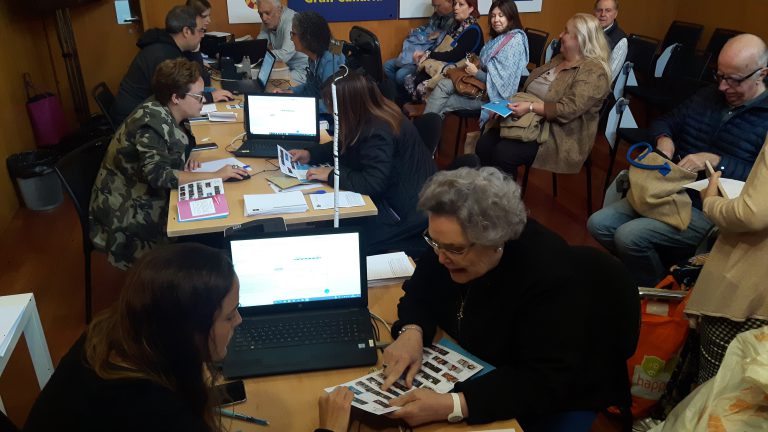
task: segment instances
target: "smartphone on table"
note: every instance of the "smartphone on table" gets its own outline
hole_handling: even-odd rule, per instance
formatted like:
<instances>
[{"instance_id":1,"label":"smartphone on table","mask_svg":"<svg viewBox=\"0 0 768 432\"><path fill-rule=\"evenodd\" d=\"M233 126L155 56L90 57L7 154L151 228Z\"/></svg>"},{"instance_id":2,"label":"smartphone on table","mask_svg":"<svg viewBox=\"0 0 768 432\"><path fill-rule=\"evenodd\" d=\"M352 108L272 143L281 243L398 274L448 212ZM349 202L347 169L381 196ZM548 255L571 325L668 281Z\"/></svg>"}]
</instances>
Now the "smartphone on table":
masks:
<instances>
[{"instance_id":1,"label":"smartphone on table","mask_svg":"<svg viewBox=\"0 0 768 432\"><path fill-rule=\"evenodd\" d=\"M191 151L200 151L204 150L217 149L218 145L215 143L201 143L203 144L198 144L193 147Z\"/></svg>"},{"instance_id":2,"label":"smartphone on table","mask_svg":"<svg viewBox=\"0 0 768 432\"><path fill-rule=\"evenodd\" d=\"M246 401L246 396L244 384L242 380L234 381L214 386L215 392L219 397L220 402L219 406L228 406Z\"/></svg>"}]
</instances>

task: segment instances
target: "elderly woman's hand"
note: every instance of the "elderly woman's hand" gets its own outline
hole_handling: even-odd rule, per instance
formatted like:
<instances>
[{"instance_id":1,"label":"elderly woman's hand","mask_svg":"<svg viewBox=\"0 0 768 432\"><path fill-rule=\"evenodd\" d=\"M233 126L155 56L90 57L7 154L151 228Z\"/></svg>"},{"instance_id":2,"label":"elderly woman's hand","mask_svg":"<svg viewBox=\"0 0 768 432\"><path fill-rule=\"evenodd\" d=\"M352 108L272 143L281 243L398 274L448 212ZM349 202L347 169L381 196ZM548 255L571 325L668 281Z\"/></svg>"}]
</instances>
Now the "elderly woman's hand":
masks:
<instances>
[{"instance_id":1,"label":"elderly woman's hand","mask_svg":"<svg viewBox=\"0 0 768 432\"><path fill-rule=\"evenodd\" d=\"M476 65L468 61L465 68L465 72L473 76L476 76L478 69Z\"/></svg>"},{"instance_id":2,"label":"elderly woman's hand","mask_svg":"<svg viewBox=\"0 0 768 432\"><path fill-rule=\"evenodd\" d=\"M449 393L445 394L439 394L432 390L424 389L417 389L389 401L391 406L400 406L402 408L387 415L391 418L400 419L405 421L411 426L415 426L429 422L446 420L453 411L453 398ZM466 417L465 408L462 413ZM459 398L464 398L461 393Z\"/></svg>"},{"instance_id":3,"label":"elderly woman's hand","mask_svg":"<svg viewBox=\"0 0 768 432\"><path fill-rule=\"evenodd\" d=\"M318 427L336 432L342 432L348 430L353 393L346 387L339 386L330 393L323 392L319 400L319 419L321 420Z\"/></svg>"},{"instance_id":4,"label":"elderly woman's hand","mask_svg":"<svg viewBox=\"0 0 768 432\"><path fill-rule=\"evenodd\" d=\"M714 173L709 177L709 182L708 186L700 191L700 195L702 200L703 201L710 197L714 197L719 195L718 183L722 172L718 171Z\"/></svg>"},{"instance_id":5,"label":"elderly woman's hand","mask_svg":"<svg viewBox=\"0 0 768 432\"><path fill-rule=\"evenodd\" d=\"M410 388L416 374L420 369L423 349L422 332L414 329L403 333L390 345L384 350L383 363L385 380L381 388L386 391L396 381L406 372L405 380L406 386Z\"/></svg>"}]
</instances>

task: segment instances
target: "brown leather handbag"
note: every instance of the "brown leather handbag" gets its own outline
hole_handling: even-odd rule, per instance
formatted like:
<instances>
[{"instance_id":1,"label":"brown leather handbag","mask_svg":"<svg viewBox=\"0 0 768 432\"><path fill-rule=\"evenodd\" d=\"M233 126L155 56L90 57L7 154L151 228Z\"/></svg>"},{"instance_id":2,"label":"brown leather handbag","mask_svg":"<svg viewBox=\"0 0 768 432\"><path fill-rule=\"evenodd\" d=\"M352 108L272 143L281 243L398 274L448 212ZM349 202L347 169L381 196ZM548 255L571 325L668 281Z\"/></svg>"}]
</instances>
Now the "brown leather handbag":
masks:
<instances>
[{"instance_id":1,"label":"brown leather handbag","mask_svg":"<svg viewBox=\"0 0 768 432\"><path fill-rule=\"evenodd\" d=\"M481 99L486 97L486 84L466 72L465 68L468 61L479 67L480 61L477 55L473 54L467 54L467 60L463 60L452 67L445 70L444 75L452 81L455 90L459 95L470 98Z\"/></svg>"}]
</instances>

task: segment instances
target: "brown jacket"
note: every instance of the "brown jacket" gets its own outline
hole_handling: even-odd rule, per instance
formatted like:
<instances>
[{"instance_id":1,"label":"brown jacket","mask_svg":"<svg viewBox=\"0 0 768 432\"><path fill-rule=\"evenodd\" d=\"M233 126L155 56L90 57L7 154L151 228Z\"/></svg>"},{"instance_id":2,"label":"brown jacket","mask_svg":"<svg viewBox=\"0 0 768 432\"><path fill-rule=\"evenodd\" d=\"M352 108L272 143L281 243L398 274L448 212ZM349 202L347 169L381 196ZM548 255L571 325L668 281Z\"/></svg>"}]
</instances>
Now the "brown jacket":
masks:
<instances>
[{"instance_id":1,"label":"brown jacket","mask_svg":"<svg viewBox=\"0 0 768 432\"><path fill-rule=\"evenodd\" d=\"M540 147L532 167L545 169L557 173L578 173L592 149L596 134L601 106L610 89L610 79L607 71L598 62L591 60L583 60L574 66L563 70L557 75L544 98L544 117L550 124L550 131L548 139ZM524 92L531 82L549 70L554 68L564 60L559 54L548 63L534 70L524 84Z\"/></svg>"}]
</instances>

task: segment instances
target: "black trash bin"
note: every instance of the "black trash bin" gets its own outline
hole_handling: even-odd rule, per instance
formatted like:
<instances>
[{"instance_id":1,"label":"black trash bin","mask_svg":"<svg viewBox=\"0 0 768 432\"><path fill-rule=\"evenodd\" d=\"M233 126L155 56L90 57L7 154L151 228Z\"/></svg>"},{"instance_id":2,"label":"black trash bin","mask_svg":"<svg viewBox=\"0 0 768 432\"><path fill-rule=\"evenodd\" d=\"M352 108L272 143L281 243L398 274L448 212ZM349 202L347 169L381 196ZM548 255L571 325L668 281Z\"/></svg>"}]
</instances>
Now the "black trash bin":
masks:
<instances>
[{"instance_id":1,"label":"black trash bin","mask_svg":"<svg viewBox=\"0 0 768 432\"><path fill-rule=\"evenodd\" d=\"M56 163L59 157L59 153L48 150L36 150L11 155L6 161L8 171L12 179L16 180L19 193L26 207L36 211L44 211L53 209L59 206L63 200L63 191L61 183L54 169Z\"/></svg>"}]
</instances>

